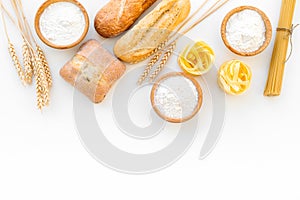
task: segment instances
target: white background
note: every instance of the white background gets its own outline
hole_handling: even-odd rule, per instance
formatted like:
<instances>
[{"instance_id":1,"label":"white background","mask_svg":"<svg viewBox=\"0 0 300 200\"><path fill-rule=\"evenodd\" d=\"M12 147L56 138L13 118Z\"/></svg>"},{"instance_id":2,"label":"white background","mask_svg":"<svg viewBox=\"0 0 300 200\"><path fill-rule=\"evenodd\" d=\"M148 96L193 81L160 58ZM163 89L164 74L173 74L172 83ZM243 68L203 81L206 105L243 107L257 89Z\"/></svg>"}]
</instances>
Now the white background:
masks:
<instances>
[{"instance_id":1,"label":"white background","mask_svg":"<svg viewBox=\"0 0 300 200\"><path fill-rule=\"evenodd\" d=\"M72 104L73 89L59 77L59 68L76 53L77 48L64 51L59 51L43 46L47 54L52 70L54 81L51 106L40 113L35 107L34 87L25 88L20 84L7 52L7 44L2 29L0 33L0 89L1 93L0 104L0 199L6 200L29 199L140 199L202 199L209 200L226 199L237 200L270 199L277 200L286 199L295 200L300 198L300 133L299 129L300 109L299 59L300 45L300 29L296 30L294 36L294 54L287 64L282 95L275 98L267 98L262 95L267 77L268 70L274 39L268 48L258 56L247 58L238 57L232 53L224 46L219 33L221 21L227 12L240 5L254 5L266 12L270 19L275 31L277 24L281 1L277 0L232 0L225 7L190 32L188 36L193 39L201 39L212 45L217 55L216 66L220 66L224 61L235 58L245 61L251 68L253 72L253 80L250 90L240 97L226 96L226 118L222 137L217 146L209 157L202 161L197 159L203 142L203 136L199 136L185 156L172 166L164 170L153 174L136 176L118 173L101 165L91 157L82 145L76 131L73 117ZM96 1L80 0L88 11L92 23L95 14L108 0ZM35 13L42 0L26 0L25 10L32 26ZM96 106L97 115L107 118L112 117L109 112L98 113L112 102L110 94L103 104ZM91 26L87 39L94 38L102 41ZM295 23L300 23L300 6L298 2L294 19ZM197 0L192 0L193 10L201 3ZM14 36L15 31L12 27L10 34ZM127 143L122 143L125 149ZM115 124L109 124L112 128Z\"/></svg>"}]
</instances>

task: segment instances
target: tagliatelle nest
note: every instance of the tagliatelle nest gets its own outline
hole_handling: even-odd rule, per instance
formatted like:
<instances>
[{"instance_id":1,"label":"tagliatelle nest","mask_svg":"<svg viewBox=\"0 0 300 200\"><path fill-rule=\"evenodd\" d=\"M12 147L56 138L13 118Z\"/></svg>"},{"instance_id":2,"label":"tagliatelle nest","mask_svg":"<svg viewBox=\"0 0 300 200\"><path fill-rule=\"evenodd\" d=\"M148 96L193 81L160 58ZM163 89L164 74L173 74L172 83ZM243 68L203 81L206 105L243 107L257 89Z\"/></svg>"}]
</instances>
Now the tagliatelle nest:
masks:
<instances>
[{"instance_id":1,"label":"tagliatelle nest","mask_svg":"<svg viewBox=\"0 0 300 200\"><path fill-rule=\"evenodd\" d=\"M234 95L238 95L244 93L250 86L251 81L252 77L252 73L250 69L247 65L240 61L236 60L232 60L232 61L227 62L222 65L219 70L218 77L218 81L219 85L226 93Z\"/></svg>"},{"instance_id":2,"label":"tagliatelle nest","mask_svg":"<svg viewBox=\"0 0 300 200\"><path fill-rule=\"evenodd\" d=\"M178 58L178 63L181 68L186 72L192 75L201 75L206 73L210 70L215 59L215 56L214 52L209 45L202 41L200 41L190 45L186 46L185 48Z\"/></svg>"}]
</instances>

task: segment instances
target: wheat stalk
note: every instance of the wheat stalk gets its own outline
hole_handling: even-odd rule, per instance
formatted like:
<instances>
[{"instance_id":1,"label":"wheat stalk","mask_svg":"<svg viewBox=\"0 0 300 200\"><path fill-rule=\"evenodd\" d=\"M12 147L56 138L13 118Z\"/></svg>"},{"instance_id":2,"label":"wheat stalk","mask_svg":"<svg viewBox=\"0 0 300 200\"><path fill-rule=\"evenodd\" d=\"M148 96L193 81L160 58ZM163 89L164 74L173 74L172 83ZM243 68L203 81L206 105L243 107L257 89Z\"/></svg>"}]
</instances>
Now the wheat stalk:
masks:
<instances>
[{"instance_id":1,"label":"wheat stalk","mask_svg":"<svg viewBox=\"0 0 300 200\"><path fill-rule=\"evenodd\" d=\"M165 42L165 43L161 43L151 54L155 54L149 62L138 82L138 84L140 84L146 79L156 62L158 62L164 50L167 49L167 50L164 55L160 61L160 63L153 73L151 75L149 80L153 81L164 67L172 54L174 50L176 45L176 41L195 27L200 23L219 9L226 4L230 0L217 0L198 20L188 27L183 31L180 30L185 27L185 26L209 1L210 0L205 0L191 16L183 22L181 26L170 36L169 36ZM168 41L170 41L172 38L173 42L165 48L164 49L165 45ZM176 36L179 32L181 34L180 35L176 37Z\"/></svg>"},{"instance_id":2,"label":"wheat stalk","mask_svg":"<svg viewBox=\"0 0 300 200\"><path fill-rule=\"evenodd\" d=\"M33 73L32 60L30 50L28 45L24 39L22 49L23 61L25 76L25 81L27 84L31 84L32 82Z\"/></svg>"},{"instance_id":3,"label":"wheat stalk","mask_svg":"<svg viewBox=\"0 0 300 200\"><path fill-rule=\"evenodd\" d=\"M28 84L32 83L32 79L34 76L36 83L37 106L41 111L44 106L49 105L50 99L50 88L52 85L52 79L50 71L45 55L43 51L37 44L32 33L25 16L24 13L21 0L10 0L17 20L4 6L0 0L0 5L1 15L4 27L5 32L8 42L8 49L14 65L23 84L28 83ZM22 51L24 70L18 58L14 45L10 41L9 35L5 19L4 12L14 25L15 25L23 39ZM33 44L37 45L35 50Z\"/></svg>"},{"instance_id":4,"label":"wheat stalk","mask_svg":"<svg viewBox=\"0 0 300 200\"><path fill-rule=\"evenodd\" d=\"M164 54L160 62L160 63L153 73L150 76L150 81L153 81L162 70L165 66L170 57L174 51L174 50L176 46L176 41L174 41L167 47L167 51Z\"/></svg>"},{"instance_id":5,"label":"wheat stalk","mask_svg":"<svg viewBox=\"0 0 300 200\"><path fill-rule=\"evenodd\" d=\"M35 63L34 67L34 71L36 84L36 90L37 102L37 106L39 110L43 110L41 109L43 108L45 104L44 101L43 94L45 90L45 89L42 82L43 82L41 77L37 75L39 74L39 72L40 68L39 70L40 67ZM36 62L38 62L35 59L33 60Z\"/></svg>"},{"instance_id":6,"label":"wheat stalk","mask_svg":"<svg viewBox=\"0 0 300 200\"><path fill-rule=\"evenodd\" d=\"M38 109L42 110L43 107L49 104L49 99L50 101L49 94L49 90L47 81L46 76L45 70L42 62L38 56L38 55L34 53L34 71L36 83L36 89L37 101L37 105Z\"/></svg>"},{"instance_id":7,"label":"wheat stalk","mask_svg":"<svg viewBox=\"0 0 300 200\"><path fill-rule=\"evenodd\" d=\"M49 65L48 64L46 57L44 53L44 52L39 45L36 45L36 49L37 49L38 56L43 65L46 76L47 84L48 82L48 87L51 88L52 86L52 77Z\"/></svg>"},{"instance_id":8,"label":"wheat stalk","mask_svg":"<svg viewBox=\"0 0 300 200\"><path fill-rule=\"evenodd\" d=\"M10 41L9 44L7 45L9 45L8 49L14 65L17 71L19 77L23 85L26 85L25 81L25 77L24 72L19 59L16 53L16 51L14 46Z\"/></svg>"},{"instance_id":9,"label":"wheat stalk","mask_svg":"<svg viewBox=\"0 0 300 200\"><path fill-rule=\"evenodd\" d=\"M156 62L158 61L161 56L163 52L164 51L159 51L156 53L155 54L147 65L147 66L144 71L142 75L141 74L139 81L138 79L138 83L139 85L143 83L143 81L147 78Z\"/></svg>"},{"instance_id":10,"label":"wheat stalk","mask_svg":"<svg viewBox=\"0 0 300 200\"><path fill-rule=\"evenodd\" d=\"M162 50L163 50L163 49L166 45L168 41L168 39L167 39L161 43L153 50L152 54L154 54Z\"/></svg>"},{"instance_id":11,"label":"wheat stalk","mask_svg":"<svg viewBox=\"0 0 300 200\"><path fill-rule=\"evenodd\" d=\"M151 53L151 55L154 54L153 56L147 65L147 66L144 70L142 75L140 77L138 81L138 85L141 85L146 78L147 78L151 71L154 65L156 64L163 53L163 49L168 41L169 40L165 40L165 41L159 44L159 46L154 49Z\"/></svg>"}]
</instances>

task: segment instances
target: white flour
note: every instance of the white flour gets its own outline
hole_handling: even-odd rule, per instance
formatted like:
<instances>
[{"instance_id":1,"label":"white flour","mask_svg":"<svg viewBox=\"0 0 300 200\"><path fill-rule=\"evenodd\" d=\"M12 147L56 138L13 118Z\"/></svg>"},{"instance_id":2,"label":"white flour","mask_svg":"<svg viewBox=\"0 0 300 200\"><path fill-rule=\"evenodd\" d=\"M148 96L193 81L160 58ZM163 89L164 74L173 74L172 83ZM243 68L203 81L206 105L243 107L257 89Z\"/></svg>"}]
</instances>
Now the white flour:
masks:
<instances>
[{"instance_id":1,"label":"white flour","mask_svg":"<svg viewBox=\"0 0 300 200\"><path fill-rule=\"evenodd\" d=\"M160 112L167 117L176 119L180 119L188 117L193 113L197 106L198 102L198 94L196 86L188 79L182 76L175 76L164 80L158 87L155 94L154 99L155 104Z\"/></svg>"},{"instance_id":2,"label":"white flour","mask_svg":"<svg viewBox=\"0 0 300 200\"><path fill-rule=\"evenodd\" d=\"M230 45L235 49L241 52L246 53L250 53L255 51L259 49L264 43L266 39L265 32L266 34L266 28L263 20L261 16L257 11L246 9L242 11L235 14L231 16L227 23L226 30L226 37Z\"/></svg>"},{"instance_id":3,"label":"white flour","mask_svg":"<svg viewBox=\"0 0 300 200\"><path fill-rule=\"evenodd\" d=\"M79 7L72 3L68 2L58 2L52 4L44 10L40 18L40 23L39 21L40 29L42 34L47 40L56 45L68 45L78 41L84 32L86 24L83 12L81 11Z\"/></svg>"}]
</instances>

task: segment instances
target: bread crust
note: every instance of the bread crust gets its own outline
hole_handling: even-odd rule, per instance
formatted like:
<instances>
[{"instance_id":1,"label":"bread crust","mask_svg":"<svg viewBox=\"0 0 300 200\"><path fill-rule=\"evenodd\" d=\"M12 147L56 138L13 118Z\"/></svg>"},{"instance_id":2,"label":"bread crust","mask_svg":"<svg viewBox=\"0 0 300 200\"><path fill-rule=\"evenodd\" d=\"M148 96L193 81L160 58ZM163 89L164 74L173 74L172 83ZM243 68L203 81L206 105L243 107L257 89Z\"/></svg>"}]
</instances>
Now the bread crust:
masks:
<instances>
[{"instance_id":1,"label":"bread crust","mask_svg":"<svg viewBox=\"0 0 300 200\"><path fill-rule=\"evenodd\" d=\"M114 47L114 52L116 56L124 62L133 63L139 62L145 59L150 56L154 49L161 43L165 41L173 30L182 22L186 19L189 14L191 5L189 0L162 0L162 2L151 12L146 16L136 25L121 38L117 42Z\"/></svg>"},{"instance_id":2,"label":"bread crust","mask_svg":"<svg viewBox=\"0 0 300 200\"><path fill-rule=\"evenodd\" d=\"M103 37L108 38L116 36L127 30L139 17L142 13L152 5L156 0L110 0L102 9L98 11L94 21L94 25L97 32Z\"/></svg>"},{"instance_id":3,"label":"bread crust","mask_svg":"<svg viewBox=\"0 0 300 200\"><path fill-rule=\"evenodd\" d=\"M124 73L126 69L126 66L102 47L98 41L94 40L90 40L82 45L77 54L60 70L60 74L62 78L88 97L93 103L98 103L102 102L106 95L109 91L112 86Z\"/></svg>"}]
</instances>

